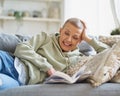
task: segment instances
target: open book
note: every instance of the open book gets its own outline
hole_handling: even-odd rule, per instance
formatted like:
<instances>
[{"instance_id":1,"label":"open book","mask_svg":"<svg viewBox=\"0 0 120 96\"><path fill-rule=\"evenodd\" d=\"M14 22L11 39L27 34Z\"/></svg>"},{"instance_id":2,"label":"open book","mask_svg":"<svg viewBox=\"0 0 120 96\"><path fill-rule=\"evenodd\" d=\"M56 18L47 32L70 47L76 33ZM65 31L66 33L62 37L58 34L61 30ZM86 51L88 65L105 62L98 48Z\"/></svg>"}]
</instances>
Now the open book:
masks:
<instances>
[{"instance_id":1,"label":"open book","mask_svg":"<svg viewBox=\"0 0 120 96\"><path fill-rule=\"evenodd\" d=\"M85 79L89 76L91 75L91 71L86 72L84 71L86 67L87 66L85 66L81 67L73 76L70 76L62 72L58 71L57 70L54 74L47 78L45 82L43 82L47 84L50 83L63 83L72 84L76 82L79 82Z\"/></svg>"}]
</instances>

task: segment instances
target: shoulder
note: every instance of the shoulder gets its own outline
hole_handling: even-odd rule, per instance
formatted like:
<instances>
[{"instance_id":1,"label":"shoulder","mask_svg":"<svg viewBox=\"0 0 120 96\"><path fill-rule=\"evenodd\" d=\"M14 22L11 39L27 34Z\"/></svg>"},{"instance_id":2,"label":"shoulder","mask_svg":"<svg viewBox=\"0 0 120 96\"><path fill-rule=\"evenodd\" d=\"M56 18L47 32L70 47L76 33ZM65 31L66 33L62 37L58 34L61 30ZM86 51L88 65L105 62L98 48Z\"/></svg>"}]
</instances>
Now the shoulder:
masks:
<instances>
[{"instance_id":1,"label":"shoulder","mask_svg":"<svg viewBox=\"0 0 120 96\"><path fill-rule=\"evenodd\" d=\"M38 42L42 42L43 40L44 43L47 42L45 43L49 42L56 41L56 38L59 37L55 35L57 34L55 33L50 34L45 32L42 32L38 34L33 37L33 39L37 40Z\"/></svg>"},{"instance_id":2,"label":"shoulder","mask_svg":"<svg viewBox=\"0 0 120 96\"><path fill-rule=\"evenodd\" d=\"M40 32L40 33L33 36L32 38L33 40L42 41L42 40L47 41L45 40L50 39L50 35L48 33L44 32Z\"/></svg>"}]
</instances>

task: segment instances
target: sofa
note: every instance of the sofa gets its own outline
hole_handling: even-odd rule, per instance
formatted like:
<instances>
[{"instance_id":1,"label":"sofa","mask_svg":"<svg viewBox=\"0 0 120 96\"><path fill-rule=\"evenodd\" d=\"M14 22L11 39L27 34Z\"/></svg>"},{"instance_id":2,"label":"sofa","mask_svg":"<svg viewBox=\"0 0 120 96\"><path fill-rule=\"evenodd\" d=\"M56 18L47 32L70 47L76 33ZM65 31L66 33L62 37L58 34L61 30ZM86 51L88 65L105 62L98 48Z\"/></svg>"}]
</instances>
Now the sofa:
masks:
<instances>
[{"instance_id":1,"label":"sofa","mask_svg":"<svg viewBox=\"0 0 120 96\"><path fill-rule=\"evenodd\" d=\"M120 96L120 87L119 83L107 82L106 82L101 85L97 87L95 87L91 86L91 84L85 81L81 81L83 82L72 84L45 84L27 85L18 87L4 90L2 91L0 91L0 96ZM23 42L28 40L32 37L28 36L16 35L4 34L6 33L0 33L0 50L2 50L7 51L11 53L11 55L13 54L17 44L21 42ZM93 55L97 54L93 48L85 42L82 42L79 46L81 52L86 55ZM98 39L104 43L105 43L111 46L120 39L120 36L116 37L112 37L110 40L107 36L107 40L105 36L100 36L96 38Z\"/></svg>"},{"instance_id":2,"label":"sofa","mask_svg":"<svg viewBox=\"0 0 120 96\"><path fill-rule=\"evenodd\" d=\"M31 85L23 86L11 89L5 90L0 92L0 96L120 96L120 85L115 83L106 83L96 88L93 88L90 84L86 83L80 83L78 84L74 84L70 85L64 84L45 84Z\"/></svg>"}]
</instances>

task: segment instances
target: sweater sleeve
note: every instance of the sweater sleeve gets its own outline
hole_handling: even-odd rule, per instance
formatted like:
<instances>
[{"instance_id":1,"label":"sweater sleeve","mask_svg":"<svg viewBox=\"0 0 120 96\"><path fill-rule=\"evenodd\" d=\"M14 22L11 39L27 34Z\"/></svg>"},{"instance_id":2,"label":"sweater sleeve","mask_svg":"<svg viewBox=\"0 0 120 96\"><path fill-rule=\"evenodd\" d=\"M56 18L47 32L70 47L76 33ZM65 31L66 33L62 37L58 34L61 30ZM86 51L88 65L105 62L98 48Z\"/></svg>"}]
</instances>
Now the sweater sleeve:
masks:
<instances>
[{"instance_id":1,"label":"sweater sleeve","mask_svg":"<svg viewBox=\"0 0 120 96\"><path fill-rule=\"evenodd\" d=\"M92 39L89 43L96 51L98 53L108 48L109 48L109 46L95 39Z\"/></svg>"},{"instance_id":2,"label":"sweater sleeve","mask_svg":"<svg viewBox=\"0 0 120 96\"><path fill-rule=\"evenodd\" d=\"M32 40L31 38L30 41L18 44L15 51L14 55L22 60L26 60L31 64L32 64L37 67L42 71L47 72L51 67L52 69L52 65L46 60L48 59L41 56L41 55L37 53L38 49L43 45L48 42L49 42L49 37L48 39L47 34L43 33L40 34L33 37L32 36Z\"/></svg>"}]
</instances>

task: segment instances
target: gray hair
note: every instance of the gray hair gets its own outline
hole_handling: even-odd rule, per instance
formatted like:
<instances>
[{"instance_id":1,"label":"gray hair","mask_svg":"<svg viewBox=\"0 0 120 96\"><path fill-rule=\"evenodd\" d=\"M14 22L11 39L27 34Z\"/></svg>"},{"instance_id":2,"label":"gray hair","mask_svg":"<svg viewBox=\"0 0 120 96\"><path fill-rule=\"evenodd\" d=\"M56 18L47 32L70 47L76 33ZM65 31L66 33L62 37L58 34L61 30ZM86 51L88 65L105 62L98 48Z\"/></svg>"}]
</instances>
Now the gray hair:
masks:
<instances>
[{"instance_id":1,"label":"gray hair","mask_svg":"<svg viewBox=\"0 0 120 96\"><path fill-rule=\"evenodd\" d=\"M83 29L83 32L86 27L85 23L81 20L77 18L71 18L69 19L64 23L63 27L68 23L70 23L74 26L80 29Z\"/></svg>"}]
</instances>

